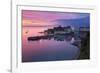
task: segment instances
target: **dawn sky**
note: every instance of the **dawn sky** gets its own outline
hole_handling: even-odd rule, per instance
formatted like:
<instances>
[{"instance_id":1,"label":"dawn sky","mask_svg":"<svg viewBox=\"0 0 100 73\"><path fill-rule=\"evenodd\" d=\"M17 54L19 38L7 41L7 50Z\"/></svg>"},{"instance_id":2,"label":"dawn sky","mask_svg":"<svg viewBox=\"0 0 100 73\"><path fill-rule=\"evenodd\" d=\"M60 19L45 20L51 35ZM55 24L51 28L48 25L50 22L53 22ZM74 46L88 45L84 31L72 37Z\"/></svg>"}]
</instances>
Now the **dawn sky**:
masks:
<instances>
[{"instance_id":1,"label":"dawn sky","mask_svg":"<svg viewBox=\"0 0 100 73\"><path fill-rule=\"evenodd\" d=\"M36 26L40 26L45 25L43 26L48 25L55 25L53 21L61 19L71 20L72 19L80 19L85 18L89 16L89 13L82 13L68 12L52 12L48 11L50 12L46 11L41 11L27 10L22 10L22 20L23 26L33 26L31 25Z\"/></svg>"}]
</instances>

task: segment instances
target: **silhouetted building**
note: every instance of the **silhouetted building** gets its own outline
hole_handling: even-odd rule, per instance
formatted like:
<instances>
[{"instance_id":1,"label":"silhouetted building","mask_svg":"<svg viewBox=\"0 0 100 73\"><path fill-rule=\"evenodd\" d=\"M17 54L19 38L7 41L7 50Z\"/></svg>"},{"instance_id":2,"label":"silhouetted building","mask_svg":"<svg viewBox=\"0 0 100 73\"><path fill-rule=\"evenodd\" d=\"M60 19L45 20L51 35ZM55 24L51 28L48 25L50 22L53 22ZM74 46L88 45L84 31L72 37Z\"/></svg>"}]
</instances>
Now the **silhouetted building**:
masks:
<instances>
[{"instance_id":1,"label":"silhouetted building","mask_svg":"<svg viewBox=\"0 0 100 73\"><path fill-rule=\"evenodd\" d=\"M64 27L58 26L60 27L55 27L52 29L45 30L44 33L47 35L60 34L65 34L73 32L72 31L71 26Z\"/></svg>"}]
</instances>

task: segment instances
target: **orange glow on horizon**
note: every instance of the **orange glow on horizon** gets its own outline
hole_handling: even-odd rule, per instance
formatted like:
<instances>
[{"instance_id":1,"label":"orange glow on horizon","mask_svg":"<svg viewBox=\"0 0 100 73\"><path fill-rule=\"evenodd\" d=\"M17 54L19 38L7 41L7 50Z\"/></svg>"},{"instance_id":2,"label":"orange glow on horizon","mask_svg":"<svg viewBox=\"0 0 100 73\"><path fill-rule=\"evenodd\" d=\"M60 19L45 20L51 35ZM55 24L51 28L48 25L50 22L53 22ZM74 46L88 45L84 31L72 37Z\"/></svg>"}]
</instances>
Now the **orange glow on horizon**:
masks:
<instances>
[{"instance_id":1,"label":"orange glow on horizon","mask_svg":"<svg viewBox=\"0 0 100 73\"><path fill-rule=\"evenodd\" d=\"M22 22L23 26L25 24L32 24L32 20L27 19L23 19Z\"/></svg>"},{"instance_id":2,"label":"orange glow on horizon","mask_svg":"<svg viewBox=\"0 0 100 73\"><path fill-rule=\"evenodd\" d=\"M31 25L37 26L41 26L44 25L42 26L48 25L52 25L53 23L49 21L43 20L35 20L27 19L23 19L22 22L23 25L28 26L26 25L30 26L28 25L32 26Z\"/></svg>"}]
</instances>

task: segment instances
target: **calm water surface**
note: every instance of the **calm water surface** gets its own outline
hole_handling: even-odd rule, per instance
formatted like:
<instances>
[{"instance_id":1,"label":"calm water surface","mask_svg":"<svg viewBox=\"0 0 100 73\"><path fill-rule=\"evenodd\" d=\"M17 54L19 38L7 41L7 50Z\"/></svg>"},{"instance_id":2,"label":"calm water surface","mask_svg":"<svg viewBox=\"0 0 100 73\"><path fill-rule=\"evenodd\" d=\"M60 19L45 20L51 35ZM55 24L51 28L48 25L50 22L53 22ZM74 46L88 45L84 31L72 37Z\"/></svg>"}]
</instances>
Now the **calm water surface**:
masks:
<instances>
[{"instance_id":1,"label":"calm water surface","mask_svg":"<svg viewBox=\"0 0 100 73\"><path fill-rule=\"evenodd\" d=\"M65 41L67 40L62 41L58 41L53 39L47 40L49 39L43 39L36 41L28 41L27 38L33 36L37 36L44 35L38 32L40 32L48 29L49 28L53 28L51 27L46 28L48 27L23 27L22 30L23 28L22 37L22 62L30 62L45 61L49 61L64 60L73 60L78 58L80 52L79 48L78 48L75 46L71 44L70 45L70 41Z\"/></svg>"}]
</instances>

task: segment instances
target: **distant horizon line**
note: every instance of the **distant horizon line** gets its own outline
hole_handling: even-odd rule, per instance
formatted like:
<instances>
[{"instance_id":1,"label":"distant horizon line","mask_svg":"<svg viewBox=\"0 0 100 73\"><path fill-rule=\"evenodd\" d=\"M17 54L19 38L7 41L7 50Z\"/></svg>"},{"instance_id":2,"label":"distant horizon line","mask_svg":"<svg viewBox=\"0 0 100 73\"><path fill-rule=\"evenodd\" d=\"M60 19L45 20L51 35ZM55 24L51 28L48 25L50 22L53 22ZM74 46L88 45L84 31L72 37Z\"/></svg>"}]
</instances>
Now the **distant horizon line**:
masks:
<instances>
[{"instance_id":1,"label":"distant horizon line","mask_svg":"<svg viewBox=\"0 0 100 73\"><path fill-rule=\"evenodd\" d=\"M34 25L21 25L24 27L49 27L60 26L58 25L38 25L40 26Z\"/></svg>"}]
</instances>

